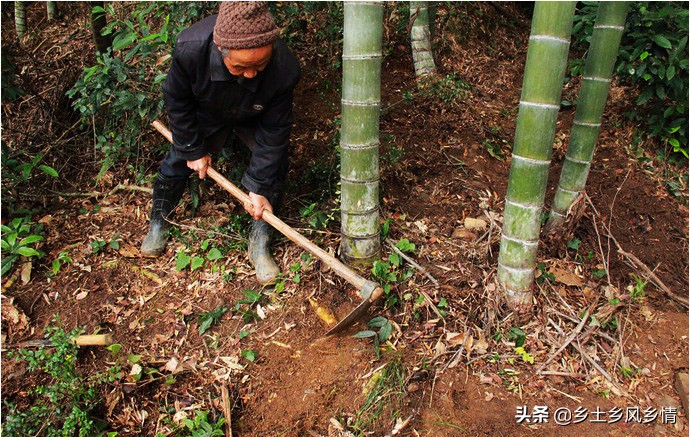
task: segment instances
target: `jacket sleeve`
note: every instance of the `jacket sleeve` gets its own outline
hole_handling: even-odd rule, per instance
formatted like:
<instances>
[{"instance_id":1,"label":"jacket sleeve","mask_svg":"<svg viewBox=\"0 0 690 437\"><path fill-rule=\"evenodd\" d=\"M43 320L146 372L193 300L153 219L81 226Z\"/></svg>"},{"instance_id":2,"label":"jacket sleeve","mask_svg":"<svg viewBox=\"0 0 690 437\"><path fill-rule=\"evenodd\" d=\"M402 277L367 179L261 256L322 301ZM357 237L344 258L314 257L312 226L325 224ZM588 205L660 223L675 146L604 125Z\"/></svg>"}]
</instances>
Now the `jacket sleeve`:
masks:
<instances>
[{"instance_id":1,"label":"jacket sleeve","mask_svg":"<svg viewBox=\"0 0 690 437\"><path fill-rule=\"evenodd\" d=\"M287 89L273 98L258 124L255 133L255 143L248 169L242 179L242 184L250 191L268 197L272 195L282 167L287 165L289 138L292 126L293 117L292 112L294 84L290 84Z\"/></svg>"},{"instance_id":2,"label":"jacket sleeve","mask_svg":"<svg viewBox=\"0 0 690 437\"><path fill-rule=\"evenodd\" d=\"M173 146L184 160L196 160L206 155L206 148L201 137L196 112L196 106L193 85L196 80L196 70L194 66L198 59L199 54L195 54L193 48L188 44L178 44L174 53L170 70L163 84L162 89L171 129L173 136Z\"/></svg>"}]
</instances>

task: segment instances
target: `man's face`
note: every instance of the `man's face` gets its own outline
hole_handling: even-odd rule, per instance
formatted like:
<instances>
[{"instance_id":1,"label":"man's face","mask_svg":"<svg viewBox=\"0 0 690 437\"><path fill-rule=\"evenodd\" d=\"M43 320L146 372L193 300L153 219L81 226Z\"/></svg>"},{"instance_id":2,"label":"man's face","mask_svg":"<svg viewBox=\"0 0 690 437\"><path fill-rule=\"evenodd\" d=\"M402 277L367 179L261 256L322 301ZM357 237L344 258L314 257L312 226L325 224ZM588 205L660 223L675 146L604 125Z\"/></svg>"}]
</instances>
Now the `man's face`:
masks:
<instances>
[{"instance_id":1,"label":"man's face","mask_svg":"<svg viewBox=\"0 0 690 437\"><path fill-rule=\"evenodd\" d=\"M249 49L242 49L228 50L228 55L223 58L223 62L231 74L235 76L242 76L248 79L254 78L257 74L265 69L269 62L272 54L272 44L260 47Z\"/></svg>"}]
</instances>

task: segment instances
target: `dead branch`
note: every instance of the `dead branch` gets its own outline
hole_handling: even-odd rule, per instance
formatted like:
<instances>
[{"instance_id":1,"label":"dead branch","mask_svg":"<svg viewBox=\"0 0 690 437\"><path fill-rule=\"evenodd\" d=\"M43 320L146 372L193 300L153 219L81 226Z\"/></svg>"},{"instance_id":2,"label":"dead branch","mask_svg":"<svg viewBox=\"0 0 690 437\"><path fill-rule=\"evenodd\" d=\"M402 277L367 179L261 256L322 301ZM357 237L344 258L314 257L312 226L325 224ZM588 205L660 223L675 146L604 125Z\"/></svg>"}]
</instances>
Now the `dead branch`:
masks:
<instances>
[{"instance_id":1,"label":"dead branch","mask_svg":"<svg viewBox=\"0 0 690 437\"><path fill-rule=\"evenodd\" d=\"M221 395L223 412L226 420L226 428L225 437L232 437L232 415L231 417L232 406L230 402L229 393L227 385L224 381L221 386Z\"/></svg>"},{"instance_id":2,"label":"dead branch","mask_svg":"<svg viewBox=\"0 0 690 437\"><path fill-rule=\"evenodd\" d=\"M617 247L617 252L630 261L640 269L653 281L653 283L671 299L687 308L689 307L688 299L676 295L663 283L653 271L634 255L624 250L616 239L612 234L609 227L603 223L602 224L606 233L606 237L611 239ZM600 215L589 196L585 193L586 198L596 215Z\"/></svg>"},{"instance_id":3,"label":"dead branch","mask_svg":"<svg viewBox=\"0 0 690 437\"><path fill-rule=\"evenodd\" d=\"M392 240L388 239L386 241L393 250L406 261L430 279L434 283L435 287L439 287L439 282L430 274L429 274L427 270L418 264L411 258L405 254L393 244Z\"/></svg>"},{"instance_id":4,"label":"dead branch","mask_svg":"<svg viewBox=\"0 0 690 437\"><path fill-rule=\"evenodd\" d=\"M582 329L587 321L591 310L589 308L580 322L575 329L562 345L561 345L557 351L553 354L537 369L537 373L541 373L544 368L554 359L575 339Z\"/></svg>"}]
</instances>

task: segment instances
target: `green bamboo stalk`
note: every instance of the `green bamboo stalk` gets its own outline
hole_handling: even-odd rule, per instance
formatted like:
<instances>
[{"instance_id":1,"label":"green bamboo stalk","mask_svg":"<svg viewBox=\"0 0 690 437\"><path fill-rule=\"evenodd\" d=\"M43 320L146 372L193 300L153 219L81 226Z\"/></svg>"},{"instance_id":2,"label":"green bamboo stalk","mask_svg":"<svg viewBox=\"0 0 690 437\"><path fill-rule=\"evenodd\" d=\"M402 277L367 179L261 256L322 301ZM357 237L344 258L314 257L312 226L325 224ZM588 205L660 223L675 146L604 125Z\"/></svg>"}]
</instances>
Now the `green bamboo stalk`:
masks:
<instances>
[{"instance_id":1,"label":"green bamboo stalk","mask_svg":"<svg viewBox=\"0 0 690 437\"><path fill-rule=\"evenodd\" d=\"M498 262L498 278L508 304L513 309L523 312L531 311L532 302L532 289L542 211L562 88L562 83L566 67L574 12L576 2L539 2L535 4L526 62L508 185L505 203L504 220Z\"/></svg>"},{"instance_id":2,"label":"green bamboo stalk","mask_svg":"<svg viewBox=\"0 0 690 437\"><path fill-rule=\"evenodd\" d=\"M429 23L429 10L427 1L410 1L411 39L411 45L416 77L418 78L435 72L436 68L433 56L431 44L431 37Z\"/></svg>"},{"instance_id":3,"label":"green bamboo stalk","mask_svg":"<svg viewBox=\"0 0 690 437\"><path fill-rule=\"evenodd\" d=\"M56 1L47 1L46 4L47 12L47 16L48 20L53 21L57 19L57 5Z\"/></svg>"},{"instance_id":4,"label":"green bamboo stalk","mask_svg":"<svg viewBox=\"0 0 690 437\"><path fill-rule=\"evenodd\" d=\"M629 2L606 1L600 3L587 57L569 144L546 229L550 230L562 225L566 218L569 209L581 194L585 187L591 164L609 91L611 78L624 28Z\"/></svg>"},{"instance_id":5,"label":"green bamboo stalk","mask_svg":"<svg viewBox=\"0 0 690 437\"><path fill-rule=\"evenodd\" d=\"M17 35L21 39L25 36L27 28L26 23L26 16L25 11L26 3L23 1L14 1L15 19L15 27Z\"/></svg>"},{"instance_id":6,"label":"green bamboo stalk","mask_svg":"<svg viewBox=\"0 0 690 437\"><path fill-rule=\"evenodd\" d=\"M342 259L351 264L366 265L379 257L380 248L379 195L379 136L380 82L382 54L383 2L344 2L344 11L342 109L342 118L340 146L341 158L341 206L342 238L340 247Z\"/></svg>"}]
</instances>

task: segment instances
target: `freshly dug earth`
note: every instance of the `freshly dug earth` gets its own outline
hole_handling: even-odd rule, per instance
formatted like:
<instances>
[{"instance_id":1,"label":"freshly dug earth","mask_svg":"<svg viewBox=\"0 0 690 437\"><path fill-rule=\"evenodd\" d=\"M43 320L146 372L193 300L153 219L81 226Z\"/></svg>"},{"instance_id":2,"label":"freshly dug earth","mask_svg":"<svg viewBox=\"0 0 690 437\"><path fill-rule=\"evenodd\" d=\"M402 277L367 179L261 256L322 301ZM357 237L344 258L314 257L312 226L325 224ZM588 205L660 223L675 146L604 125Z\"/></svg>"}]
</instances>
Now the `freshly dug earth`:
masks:
<instances>
[{"instance_id":1,"label":"freshly dug earth","mask_svg":"<svg viewBox=\"0 0 690 437\"><path fill-rule=\"evenodd\" d=\"M674 198L664 189L662 176L669 171L686 171L658 163L645 166L628 155L636 127L622 116L632 108L633 90L614 83L587 189L591 202L565 238L546 240L540 247L541 279L535 288L536 310L533 320L520 324L502 307L494 273L530 19L515 4L457 4L458 15L442 21L444 39L435 46L441 75L457 72L452 88L417 88L408 46L402 40L387 44L382 79L381 153L382 217L390 220L390 240L409 239L417 247L412 256L439 284L413 267L413 277L391 284L398 304L372 308L370 316L340 336L321 338L327 328L314 313L309 297L341 316L359 302L350 297L351 287L285 239L278 239L274 252L286 279L278 289L259 289L244 250L247 229L223 235L209 231L235 222L245 213L231 197L210 181L203 186L201 206L192 216L188 194L177 211L177 231L163 256L154 260L140 257L137 250L146 231L151 196L132 188L124 170L110 171L94 186L98 162L84 162L85 152L52 151L69 186L35 187L31 197L9 192L40 211L34 218L45 225L44 259L32 266L32 279L3 285L3 350L37 337L58 313L63 328L110 333L122 347L117 357L100 347L82 348L79 364L84 373L103 371L116 362L123 366L123 377L103 387L103 417L120 436L168 434L180 420L202 409L222 417L221 386L230 387L232 430L238 435L344 435L348 432L383 435L397 429L401 435L650 435L687 435L688 420L672 382L675 374L688 368L688 314L650 281L634 300L628 287L649 279L619 255L614 241L649 267L676 295L688 297L688 198ZM321 86L339 81L339 71L312 68L314 60L302 58L303 78L296 93L290 193L282 217L327 250L338 251L337 215L324 230L312 231L300 212L319 193L331 193L318 207L327 215L337 203L334 160L340 97L337 88ZM87 61L80 48L61 60L60 78L39 82L53 65L42 57L35 37L13 55L15 65L28 65L23 84L30 95L3 104L4 141L16 148L27 142L59 138L65 130L74 136L69 149L91 141L88 133L76 135L63 96ZM677 407L677 423L593 423L591 418L569 426L516 419L519 407L548 406L551 414L559 408L596 410ZM578 323L565 317L588 310L613 312L616 322L581 344L612 379L612 383L571 345L551 359ZM48 382L11 360L2 360L2 398L27 407L29 386ZM195 270L176 270L177 251L197 251L205 239L213 245L236 245L225 258ZM28 18L40 23L52 45L66 53L65 23L85 16L79 5L68 11L63 23L47 24L40 7L31 5ZM547 200L551 199L567 144L574 111L565 109L560 113ZM371 338L354 338L372 316L384 316L394 325L391 338L377 350ZM141 355L141 366L175 377L175 383L164 384L166 378L131 380L127 355ZM20 116L32 95L55 96L53 105L43 102L32 118ZM209 330L200 335L200 316L221 308L228 309ZM72 259L53 277L45 277L52 260L66 250ZM526 333L523 347L533 364L516 350L515 327ZM121 244L94 253L89 243L114 239ZM482 219L486 227L467 229L465 218ZM3 16L4 37L12 33L10 20ZM147 157L151 175L156 171L156 156ZM607 266L610 280L592 274ZM551 358L547 375L536 371ZM628 365L631 374L622 375L620 362ZM86 39L89 35L80 30L73 39ZM257 301L249 290L263 292ZM392 250L384 243L384 260ZM608 304L617 297L623 306ZM577 240L576 250L565 244Z\"/></svg>"}]
</instances>

